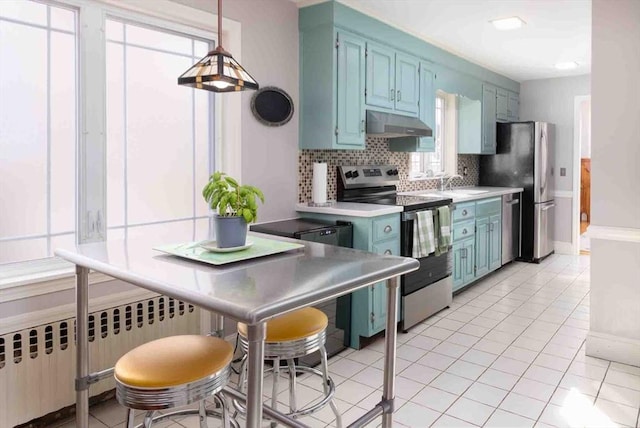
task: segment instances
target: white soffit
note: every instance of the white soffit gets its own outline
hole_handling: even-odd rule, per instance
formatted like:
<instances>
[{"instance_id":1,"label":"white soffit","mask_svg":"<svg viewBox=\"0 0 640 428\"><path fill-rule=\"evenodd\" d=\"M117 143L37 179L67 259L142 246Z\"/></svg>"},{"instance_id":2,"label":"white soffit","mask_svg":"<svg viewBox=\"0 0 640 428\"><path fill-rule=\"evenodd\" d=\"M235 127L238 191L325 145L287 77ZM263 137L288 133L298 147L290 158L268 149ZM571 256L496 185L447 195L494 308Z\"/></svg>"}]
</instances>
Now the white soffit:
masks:
<instances>
[{"instance_id":1,"label":"white soffit","mask_svg":"<svg viewBox=\"0 0 640 428\"><path fill-rule=\"evenodd\" d=\"M477 64L518 81L587 74L591 72L591 0L339 0L340 2ZM497 31L489 21L514 16L521 18L526 24L519 29L508 31ZM574 70L557 70L555 64L574 60L579 65ZM319 0L293 0L301 7L320 2Z\"/></svg>"}]
</instances>

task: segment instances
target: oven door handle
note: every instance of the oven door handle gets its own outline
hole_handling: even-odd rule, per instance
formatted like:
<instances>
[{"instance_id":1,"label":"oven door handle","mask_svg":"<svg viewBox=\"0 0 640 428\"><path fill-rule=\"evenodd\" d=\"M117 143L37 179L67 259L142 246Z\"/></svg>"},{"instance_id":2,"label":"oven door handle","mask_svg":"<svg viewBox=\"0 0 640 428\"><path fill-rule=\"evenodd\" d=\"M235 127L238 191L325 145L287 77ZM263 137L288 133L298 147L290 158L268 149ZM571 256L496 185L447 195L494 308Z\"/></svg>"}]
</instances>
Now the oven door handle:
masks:
<instances>
[{"instance_id":1,"label":"oven door handle","mask_svg":"<svg viewBox=\"0 0 640 428\"><path fill-rule=\"evenodd\" d=\"M411 221L416 219L417 217L417 212L429 211L433 211L434 216L436 212L436 209L424 209L426 210L411 211L402 213L401 218L402 221Z\"/></svg>"}]
</instances>

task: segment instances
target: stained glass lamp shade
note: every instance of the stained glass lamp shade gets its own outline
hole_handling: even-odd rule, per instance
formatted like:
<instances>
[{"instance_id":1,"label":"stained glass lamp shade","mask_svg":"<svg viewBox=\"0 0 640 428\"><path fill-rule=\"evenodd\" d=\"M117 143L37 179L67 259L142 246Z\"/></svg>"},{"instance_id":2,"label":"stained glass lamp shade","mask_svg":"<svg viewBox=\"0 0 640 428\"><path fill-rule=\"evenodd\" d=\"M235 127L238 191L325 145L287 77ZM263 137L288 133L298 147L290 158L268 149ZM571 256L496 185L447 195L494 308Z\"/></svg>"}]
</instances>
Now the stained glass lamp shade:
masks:
<instances>
[{"instance_id":1,"label":"stained glass lamp shade","mask_svg":"<svg viewBox=\"0 0 640 428\"><path fill-rule=\"evenodd\" d=\"M248 89L257 90L259 86L255 79L227 52L219 46L219 47L209 53L178 78L178 84L217 92L232 92Z\"/></svg>"},{"instance_id":2,"label":"stained glass lamp shade","mask_svg":"<svg viewBox=\"0 0 640 428\"><path fill-rule=\"evenodd\" d=\"M212 51L190 68L178 78L178 84L211 91L216 92L231 92L240 91L248 89L257 90L259 86L255 79L234 59L230 53L224 50L221 45L222 33L222 0L218 0L218 46Z\"/></svg>"}]
</instances>

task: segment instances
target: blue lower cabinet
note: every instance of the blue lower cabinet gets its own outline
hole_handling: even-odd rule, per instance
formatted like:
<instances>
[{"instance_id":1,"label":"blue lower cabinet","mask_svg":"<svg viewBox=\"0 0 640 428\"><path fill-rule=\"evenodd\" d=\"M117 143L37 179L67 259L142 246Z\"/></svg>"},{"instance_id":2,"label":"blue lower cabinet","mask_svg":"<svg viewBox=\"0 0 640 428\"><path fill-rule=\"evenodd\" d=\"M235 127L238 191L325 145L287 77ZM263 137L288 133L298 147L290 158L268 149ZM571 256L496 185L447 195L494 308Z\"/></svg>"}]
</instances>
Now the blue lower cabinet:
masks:
<instances>
[{"instance_id":1,"label":"blue lower cabinet","mask_svg":"<svg viewBox=\"0 0 640 428\"><path fill-rule=\"evenodd\" d=\"M368 218L312 213L300 213L301 217L334 221L339 220L351 222L353 226L353 243L354 248L380 254L395 255L400 255L400 213ZM350 347L360 349L361 337L370 337L384 330L386 325L387 291L385 282L380 282L352 293L351 306L351 328Z\"/></svg>"},{"instance_id":2,"label":"blue lower cabinet","mask_svg":"<svg viewBox=\"0 0 640 428\"><path fill-rule=\"evenodd\" d=\"M371 321L370 333L374 334L384 329L386 324L387 295L386 282L380 282L370 287L372 304Z\"/></svg>"},{"instance_id":3,"label":"blue lower cabinet","mask_svg":"<svg viewBox=\"0 0 640 428\"><path fill-rule=\"evenodd\" d=\"M476 218L476 246L475 250L476 254L476 276L483 276L489 272L490 240L490 225L488 216L485 216Z\"/></svg>"},{"instance_id":4,"label":"blue lower cabinet","mask_svg":"<svg viewBox=\"0 0 640 428\"><path fill-rule=\"evenodd\" d=\"M501 198L488 198L472 202L456 204L452 214L453 252L453 291L457 290L501 267Z\"/></svg>"},{"instance_id":5,"label":"blue lower cabinet","mask_svg":"<svg viewBox=\"0 0 640 428\"><path fill-rule=\"evenodd\" d=\"M471 237L457 242L453 246L453 292L463 287L475 279L475 238Z\"/></svg>"},{"instance_id":6,"label":"blue lower cabinet","mask_svg":"<svg viewBox=\"0 0 640 428\"><path fill-rule=\"evenodd\" d=\"M502 240L501 233L502 229L501 222L501 214L497 214L489 217L490 234L489 243L489 270L492 271L500 267L502 263L501 252Z\"/></svg>"}]
</instances>

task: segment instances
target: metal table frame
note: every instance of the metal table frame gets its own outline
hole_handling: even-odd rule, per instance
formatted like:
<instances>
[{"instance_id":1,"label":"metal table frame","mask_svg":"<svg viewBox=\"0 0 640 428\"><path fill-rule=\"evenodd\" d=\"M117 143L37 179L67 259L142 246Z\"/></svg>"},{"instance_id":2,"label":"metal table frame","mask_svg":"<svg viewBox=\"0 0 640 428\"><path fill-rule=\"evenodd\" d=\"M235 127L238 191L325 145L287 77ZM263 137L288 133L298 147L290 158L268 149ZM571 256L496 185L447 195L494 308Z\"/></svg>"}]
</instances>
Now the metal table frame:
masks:
<instances>
[{"instance_id":1,"label":"metal table frame","mask_svg":"<svg viewBox=\"0 0 640 428\"><path fill-rule=\"evenodd\" d=\"M90 373L88 330L89 306L89 284L88 277L90 268L76 257L71 257L72 252L56 250L56 254L76 264L76 366L75 388L76 392L76 427L88 428L89 406L89 385L113 375L113 369ZM397 307L399 275L417 269L417 260L412 262L397 266L403 271L392 276L386 275L381 270L382 276L353 286L348 292L385 280L388 292L383 390L382 399L376 406L350 425L351 428L363 426L382 414L383 427L391 427L394 408L397 328ZM264 412L267 416L289 426L298 427L307 426L262 404L264 359L264 343L266 332L266 319L256 322L248 322L248 389L246 397L247 409L247 428L260 427ZM213 310L194 299L179 295L172 296L168 292L169 297L175 297L206 310ZM105 268L92 264L91 269L119 278L111 269ZM154 291L158 290L138 281L120 277L131 284ZM245 396L227 386L226 393L244 402ZM316 303L310 302L296 307L288 307L283 313ZM307 243L307 245L327 247L323 244ZM217 323L223 318L218 314Z\"/></svg>"}]
</instances>

